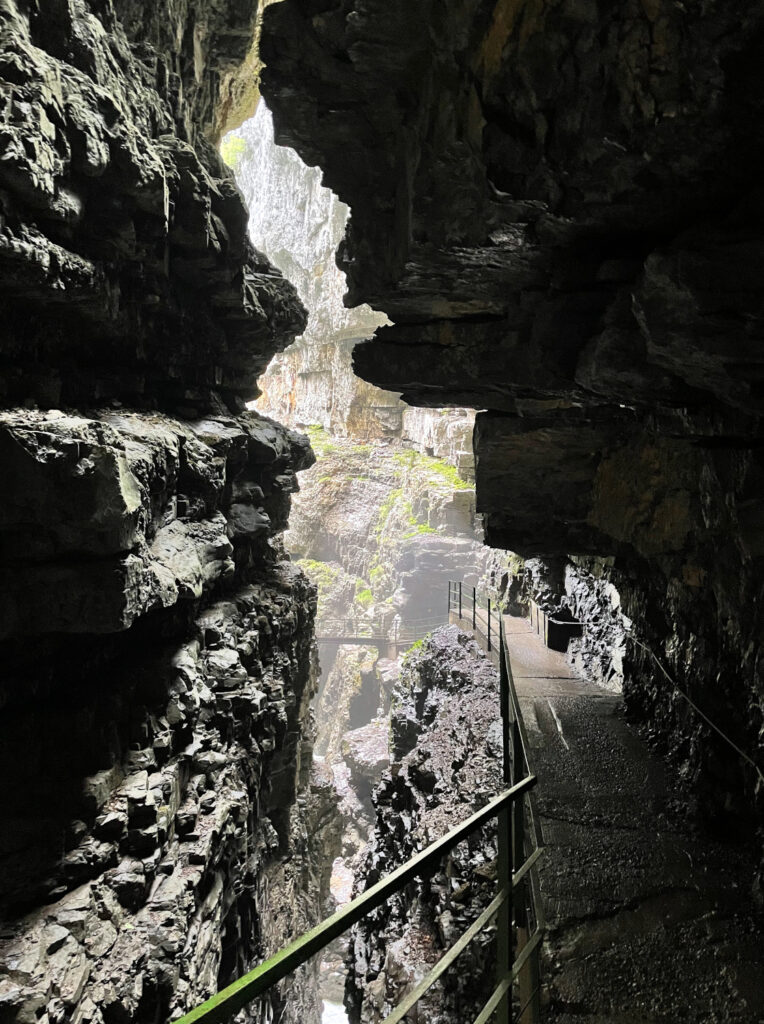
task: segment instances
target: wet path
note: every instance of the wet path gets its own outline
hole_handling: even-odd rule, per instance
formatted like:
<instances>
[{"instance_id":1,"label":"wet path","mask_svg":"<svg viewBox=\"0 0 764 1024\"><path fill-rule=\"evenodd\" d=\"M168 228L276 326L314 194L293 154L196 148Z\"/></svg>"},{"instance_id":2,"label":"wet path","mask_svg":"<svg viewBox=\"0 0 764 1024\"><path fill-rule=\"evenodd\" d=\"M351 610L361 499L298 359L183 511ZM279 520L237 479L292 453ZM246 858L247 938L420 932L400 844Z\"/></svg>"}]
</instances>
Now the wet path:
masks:
<instances>
[{"instance_id":1,"label":"wet path","mask_svg":"<svg viewBox=\"0 0 764 1024\"><path fill-rule=\"evenodd\" d=\"M764 937L750 897L752 866L738 849L697 836L671 810L675 796L671 774L623 719L621 697L574 676L563 655L548 650L526 620L507 616L505 622L515 681L528 732L533 768L539 778L537 796L546 845L541 878L549 925L545 978L548 991L546 1019L557 1024L685 1022L764 1022Z\"/></svg>"}]
</instances>

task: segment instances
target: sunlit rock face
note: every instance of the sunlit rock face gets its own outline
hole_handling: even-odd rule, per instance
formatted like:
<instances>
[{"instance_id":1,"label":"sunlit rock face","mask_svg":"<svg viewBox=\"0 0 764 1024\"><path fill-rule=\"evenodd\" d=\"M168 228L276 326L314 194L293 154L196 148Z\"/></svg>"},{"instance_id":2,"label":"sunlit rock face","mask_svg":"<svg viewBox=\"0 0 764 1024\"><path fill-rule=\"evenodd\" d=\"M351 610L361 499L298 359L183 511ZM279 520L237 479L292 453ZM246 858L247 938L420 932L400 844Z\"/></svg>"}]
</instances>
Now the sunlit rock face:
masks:
<instances>
[{"instance_id":1,"label":"sunlit rock face","mask_svg":"<svg viewBox=\"0 0 764 1024\"><path fill-rule=\"evenodd\" d=\"M275 146L271 114L261 101L254 116L226 139L223 150L231 161L250 212L249 231L251 238L296 287L310 315L306 331L288 351L274 359L259 385L263 393L257 407L287 423L317 423L336 432L373 435L399 431L404 407L397 395L384 393L353 376L350 354L355 343L369 337L387 318L364 305L349 309L344 306L345 276L336 265L335 251L343 236L349 209L321 184L321 170L307 167L291 149Z\"/></svg>"},{"instance_id":2,"label":"sunlit rock face","mask_svg":"<svg viewBox=\"0 0 764 1024\"><path fill-rule=\"evenodd\" d=\"M2 404L32 402L49 407L117 401L193 415L221 404L234 410L256 395L255 380L274 354L304 328L304 314L293 288L249 243L242 198L210 140L221 127L221 92L253 43L257 6L244 10L231 3L140 4L75 2L30 4L9 1L0 13L3 35L4 153L1 165L0 306L4 327L0 350Z\"/></svg>"},{"instance_id":3,"label":"sunlit rock face","mask_svg":"<svg viewBox=\"0 0 764 1024\"><path fill-rule=\"evenodd\" d=\"M232 166L250 211L249 230L251 239L293 283L310 314L305 332L288 350L276 356L259 382L263 394L255 407L289 425L318 424L335 433L363 438L394 437L412 441L420 450L448 460L468 476L473 474L472 435L474 416L471 410L457 409L435 413L405 405L394 391L385 391L368 384L352 371L352 348L388 321L385 315L364 304L349 307L343 302L347 287L346 274L337 267L336 254L349 220L349 208L322 184L322 170L307 166L292 149L275 145L272 116L262 101L253 117L226 138L222 149Z\"/></svg>"},{"instance_id":4,"label":"sunlit rock face","mask_svg":"<svg viewBox=\"0 0 764 1024\"><path fill-rule=\"evenodd\" d=\"M277 140L292 145L354 211L342 252L352 300L384 309L393 322L354 350L355 368L364 378L424 407L454 403L479 408L475 440L478 509L485 513L487 542L527 554L592 558L590 577L616 586L641 646L630 640L623 663L627 701L700 784L700 804L717 824L733 811L749 836L757 788L756 773L682 701L652 656L737 744L761 764L764 502L761 420L763 393L760 266L764 236L759 195L764 97L759 71L764 12L760 3L683 5L660 1L607 6L569 0L551 7L534 1L447 4L338 0L310 6L287 0L267 11L263 36L264 94L274 112Z\"/></svg>"}]
</instances>

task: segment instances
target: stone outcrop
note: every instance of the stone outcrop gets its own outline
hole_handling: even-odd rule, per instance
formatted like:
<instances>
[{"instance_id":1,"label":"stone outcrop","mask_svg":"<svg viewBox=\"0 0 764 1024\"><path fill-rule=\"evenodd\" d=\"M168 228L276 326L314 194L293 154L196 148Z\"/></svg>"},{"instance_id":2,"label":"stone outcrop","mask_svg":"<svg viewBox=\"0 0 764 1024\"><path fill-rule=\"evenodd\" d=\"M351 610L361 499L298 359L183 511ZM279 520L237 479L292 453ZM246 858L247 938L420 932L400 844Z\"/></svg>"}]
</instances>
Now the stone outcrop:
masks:
<instances>
[{"instance_id":1,"label":"stone outcrop","mask_svg":"<svg viewBox=\"0 0 764 1024\"><path fill-rule=\"evenodd\" d=\"M634 632L623 663L627 704L683 762L710 820L729 822L731 810L751 837L750 809L762 799L756 772L680 700L654 659L755 762L762 763L762 400L759 173L762 155L760 49L764 20L762 4L632 2L607 8L591 2L390 3L373 0L284 1L267 11L263 33L264 93L274 113L277 141L291 144L353 210L342 253L351 302L367 301L394 321L354 351L360 376L420 406L457 405L479 408L475 436L477 507L485 516L487 542L529 556L576 556L581 570L615 587Z\"/></svg>"},{"instance_id":2,"label":"stone outcrop","mask_svg":"<svg viewBox=\"0 0 764 1024\"><path fill-rule=\"evenodd\" d=\"M447 619L446 605L449 579L462 579L471 584L490 574L501 557L481 544L474 509L474 488L446 461L421 454L392 439L368 439L363 442L330 434L314 426L309 432L318 461L301 476L301 491L297 497L287 536L289 549L320 588L318 632L322 636L350 635L399 636L413 643ZM395 653L382 648L321 643L322 678L316 710L319 729L318 751L331 759L340 753L343 733L367 724L380 710L388 712L392 684L383 661Z\"/></svg>"},{"instance_id":3,"label":"stone outcrop","mask_svg":"<svg viewBox=\"0 0 764 1024\"><path fill-rule=\"evenodd\" d=\"M315 684L312 635L313 589L289 563L279 563L197 614L190 629L132 632L105 643L69 641L28 653L9 676L15 693L5 695L2 742L4 906L6 923L0 943L0 1000L5 1020L156 1021L195 1004L247 968L256 958L276 951L293 930L315 921L321 866L309 837L332 827L333 791L328 780L310 777L308 710ZM289 920L279 921L274 911L287 899L296 910ZM21 685L27 677L37 679L32 701ZM294 999L287 1019L300 1020L299 999Z\"/></svg>"},{"instance_id":4,"label":"stone outcrop","mask_svg":"<svg viewBox=\"0 0 764 1024\"><path fill-rule=\"evenodd\" d=\"M321 170L306 166L292 149L275 145L271 113L262 102L253 117L225 139L224 148L250 210L249 235L294 285L309 312L308 326L294 344L274 358L260 382L262 393L256 408L290 426L320 425L331 433L365 439L388 437L409 441L421 451L446 460L470 480L474 474L471 439L474 415L466 409L432 411L408 406L395 393L372 386L354 374L351 355L355 344L371 336L387 317L364 304L347 308L343 303L347 279L334 260L349 217L349 208L322 184Z\"/></svg>"},{"instance_id":5,"label":"stone outcrop","mask_svg":"<svg viewBox=\"0 0 764 1024\"><path fill-rule=\"evenodd\" d=\"M313 629L316 590L283 555L281 540L298 471L314 460L307 439L253 413L182 421L163 415L111 410L85 417L71 413L13 410L0 414L0 451L7 481L0 527L3 587L2 770L2 914L7 923L0 942L0 999L5 1020L156 1021L195 1004L314 922L323 911L329 866L340 845L332 778L311 775L310 705L317 679ZM319 1020L315 968L292 980L288 1004L274 994L274 1005L286 1021Z\"/></svg>"},{"instance_id":6,"label":"stone outcrop","mask_svg":"<svg viewBox=\"0 0 764 1024\"><path fill-rule=\"evenodd\" d=\"M0 637L45 633L109 633L126 629L148 612L198 600L222 583L242 582L250 569L271 555L270 538L286 528L291 493L297 489L296 472L314 461L307 438L251 413L183 422L160 415L111 410L88 417L62 413L13 410L0 414L0 457L6 482L0 519L0 570L4 599L0 615Z\"/></svg>"},{"instance_id":7,"label":"stone outcrop","mask_svg":"<svg viewBox=\"0 0 764 1024\"><path fill-rule=\"evenodd\" d=\"M275 351L285 347L305 326L304 312L293 289L248 241L244 203L232 177L209 140L220 128L214 124L232 71L242 63L255 35L257 7L225 1L150 4L46 0L34 5L9 1L0 13L3 93L3 158L0 170L0 307L5 327L0 348L3 405L34 402L45 407L69 407L115 402L191 415L213 408L222 398L233 411L258 393L254 382Z\"/></svg>"},{"instance_id":8,"label":"stone outcrop","mask_svg":"<svg viewBox=\"0 0 764 1024\"><path fill-rule=\"evenodd\" d=\"M391 766L373 795L376 819L368 849L359 859L355 887L359 893L477 810L501 788L501 724L498 715L498 683L496 671L472 638L452 625L437 630L420 651L410 654L394 693L391 720ZM496 848L495 829L480 830L444 858L441 868L431 879L413 883L354 929L350 952L346 1002L351 1020L368 1024L382 1020L486 907L495 894ZM488 928L460 958L458 971L450 972L417 1006L422 1019L437 1021L474 1019L493 983L495 954L491 948L492 931Z\"/></svg>"}]
</instances>

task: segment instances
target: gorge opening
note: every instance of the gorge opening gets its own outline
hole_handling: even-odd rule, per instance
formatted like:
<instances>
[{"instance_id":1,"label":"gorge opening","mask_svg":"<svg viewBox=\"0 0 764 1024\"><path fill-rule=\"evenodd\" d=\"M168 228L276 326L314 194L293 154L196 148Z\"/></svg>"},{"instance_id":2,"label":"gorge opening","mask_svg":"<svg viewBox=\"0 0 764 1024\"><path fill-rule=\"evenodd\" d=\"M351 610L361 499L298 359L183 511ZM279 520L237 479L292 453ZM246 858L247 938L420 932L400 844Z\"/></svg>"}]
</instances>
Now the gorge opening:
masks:
<instances>
[{"instance_id":1,"label":"gorge opening","mask_svg":"<svg viewBox=\"0 0 764 1024\"><path fill-rule=\"evenodd\" d=\"M452 849L359 922L329 962L335 1016L345 956L347 1016L356 1024L381 1024L467 932L475 941L405 1016L439 1024L475 1019L491 992L502 1023L763 1021L762 898L764 476L760 169L762 157L761 3L429 0L5 0L0 6L0 872L0 1020L6 1024L165 1024L254 975L328 914L332 867L362 895L457 829ZM323 1009L315 959L236 1011L252 1024L316 1024ZM509 828L461 826L501 804L508 783L522 785ZM238 168L266 255L249 241L246 203L219 151L231 164L252 159L268 181ZM283 151L275 157L267 125L243 126L263 92ZM518 956L522 975L496 997L496 975ZM512 917L500 894L520 885Z\"/></svg>"},{"instance_id":2,"label":"gorge opening","mask_svg":"<svg viewBox=\"0 0 764 1024\"><path fill-rule=\"evenodd\" d=\"M352 347L369 338L388 318L366 306L345 308L345 276L336 264L336 253L346 230L349 211L321 182L321 170L307 167L291 149L275 145L271 115L261 98L254 117L222 139L221 153L232 167L248 206L250 239L295 286L309 314L306 330L287 350L276 356L259 380L260 398L251 406L264 415L308 433L317 463L300 475L300 491L293 500L285 543L292 557L318 587L316 629L321 666L314 707L316 722L314 760L330 773L340 797L342 848L332 867L331 893L338 907L349 902L358 859L371 837L375 812L370 796L390 766L389 744L391 700L407 652L448 621L448 580L458 578L496 600L508 558L483 546L475 504L472 435L474 412L463 408L418 410L355 376L352 365ZM342 1007L349 936L335 944L335 956L322 964L323 1021L346 1020Z\"/></svg>"}]
</instances>

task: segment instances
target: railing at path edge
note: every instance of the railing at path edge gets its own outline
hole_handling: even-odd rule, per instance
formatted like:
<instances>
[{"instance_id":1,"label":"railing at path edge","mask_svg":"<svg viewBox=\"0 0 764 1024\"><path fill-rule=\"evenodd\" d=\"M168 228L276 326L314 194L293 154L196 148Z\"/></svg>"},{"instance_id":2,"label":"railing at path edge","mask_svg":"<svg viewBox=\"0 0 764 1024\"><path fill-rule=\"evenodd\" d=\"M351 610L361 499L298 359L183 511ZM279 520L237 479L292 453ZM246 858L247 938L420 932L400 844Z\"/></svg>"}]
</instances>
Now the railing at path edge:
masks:
<instances>
[{"instance_id":1,"label":"railing at path edge","mask_svg":"<svg viewBox=\"0 0 764 1024\"><path fill-rule=\"evenodd\" d=\"M498 893L489 906L385 1019L383 1024L399 1024L433 984L449 970L470 942L495 918L497 922L497 958L495 987L473 1024L484 1024L493 1019L499 1024L537 1024L540 1020L540 987L539 954L544 930L536 864L542 852L542 839L531 791L537 782L530 770L527 754L528 745L516 695L501 614L488 603L484 612L473 589L449 582L448 619L474 631L498 665L500 676L500 706L503 730L503 792L448 833L285 948L177 1020L175 1024L220 1024L231 1019L239 1010L272 987L415 878L433 875L444 855L475 831L496 817L498 824Z\"/></svg>"},{"instance_id":2,"label":"railing at path edge","mask_svg":"<svg viewBox=\"0 0 764 1024\"><path fill-rule=\"evenodd\" d=\"M514 905L514 921L511 929L510 948L514 950L515 963L522 961L517 980L520 1012L513 1018L520 1024L537 1024L541 1019L540 947L545 923L536 861L543 848L543 836L533 793L528 791L514 804L511 824L505 829L499 821L499 871L502 878L502 859L508 856L513 877L517 877L516 865L532 860L531 866L518 890ZM499 670L504 762L503 767L505 785L511 785L531 775L528 753L529 745L513 677L502 611L498 604L487 595L479 595L475 587L466 587L460 582L449 582L448 597L449 620L472 632ZM508 833L510 847L509 854L501 849ZM500 947L502 936L502 922L499 918Z\"/></svg>"}]
</instances>

